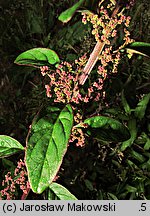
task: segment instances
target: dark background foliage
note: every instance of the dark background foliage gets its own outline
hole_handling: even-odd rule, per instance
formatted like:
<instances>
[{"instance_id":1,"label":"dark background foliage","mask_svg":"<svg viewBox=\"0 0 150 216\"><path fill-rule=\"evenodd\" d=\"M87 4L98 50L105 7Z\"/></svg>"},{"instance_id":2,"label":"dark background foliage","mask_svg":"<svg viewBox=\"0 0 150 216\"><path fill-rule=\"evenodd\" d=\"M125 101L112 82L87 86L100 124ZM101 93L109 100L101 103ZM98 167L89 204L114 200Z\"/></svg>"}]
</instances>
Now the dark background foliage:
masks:
<instances>
[{"instance_id":1,"label":"dark background foliage","mask_svg":"<svg viewBox=\"0 0 150 216\"><path fill-rule=\"evenodd\" d=\"M75 3L75 0L46 0L21 0L16 2L15 0L1 0L0 9L0 112L0 133L14 137L25 146L25 142L29 127L34 117L40 108L49 104L49 100L46 96L44 86L45 81L38 70L31 68L18 66L13 63L16 57L22 52L35 47L47 47L56 51L61 60L65 60L72 62L86 52L90 53L95 43L91 33L91 26L81 24L81 16L78 12L68 24L63 24L57 20L60 13ZM91 139L83 148L77 147L73 143L69 148L59 172L59 177L58 182L67 187L77 198L82 199L150 199L150 158L149 147L145 150L144 146L147 141L150 141L150 107L148 103L144 118L141 121L137 120L138 133L133 145L122 152L119 149L121 143L109 143L105 145ZM129 118L123 110L123 106L121 102L120 92L124 89L126 99L131 108L135 108L142 95L149 93L150 87L150 64L149 59L140 56L136 56L129 60L124 59L120 66L117 74L113 75L105 82L106 96L106 100L109 101L109 108L112 108L113 115L128 122ZM128 11L128 15L132 16L130 30L132 38L138 41L150 42L150 8L149 1L137 0L135 6ZM0 176L4 177L7 171L13 170L16 163L22 155L16 155L9 158L0 160L1 165ZM46 194L38 195L30 193L29 199L42 199L46 198ZM91 105L86 115L96 112ZM103 110L102 114L107 115L111 111ZM93 2L93 11L97 2Z\"/></svg>"}]
</instances>

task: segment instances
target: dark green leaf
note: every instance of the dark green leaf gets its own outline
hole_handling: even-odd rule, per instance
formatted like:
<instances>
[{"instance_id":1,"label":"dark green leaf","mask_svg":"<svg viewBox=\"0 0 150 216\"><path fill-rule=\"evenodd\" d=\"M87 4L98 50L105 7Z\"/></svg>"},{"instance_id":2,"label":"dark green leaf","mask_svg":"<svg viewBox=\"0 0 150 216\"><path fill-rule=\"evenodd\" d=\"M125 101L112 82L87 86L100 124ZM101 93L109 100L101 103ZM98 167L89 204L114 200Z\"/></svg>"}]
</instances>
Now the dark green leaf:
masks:
<instances>
[{"instance_id":1,"label":"dark green leaf","mask_svg":"<svg viewBox=\"0 0 150 216\"><path fill-rule=\"evenodd\" d=\"M132 162L134 161L132 161L128 159L127 158L126 162L129 166L130 167L133 169L138 169L138 166L134 163Z\"/></svg>"},{"instance_id":2,"label":"dark green leaf","mask_svg":"<svg viewBox=\"0 0 150 216\"><path fill-rule=\"evenodd\" d=\"M50 189L48 188L46 191L48 192L47 197L46 199L51 200L58 200L58 198L54 192Z\"/></svg>"},{"instance_id":3,"label":"dark green leaf","mask_svg":"<svg viewBox=\"0 0 150 216\"><path fill-rule=\"evenodd\" d=\"M11 137L4 135L0 135L0 157L7 157L11 155L16 153L21 150L24 150L24 148L18 141Z\"/></svg>"},{"instance_id":4,"label":"dark green leaf","mask_svg":"<svg viewBox=\"0 0 150 216\"><path fill-rule=\"evenodd\" d=\"M134 187L129 185L126 185L125 189L129 192L132 193L137 191L137 188Z\"/></svg>"},{"instance_id":5,"label":"dark green leaf","mask_svg":"<svg viewBox=\"0 0 150 216\"><path fill-rule=\"evenodd\" d=\"M121 99L125 112L130 115L131 114L131 110L129 105L126 99L124 94L124 90L123 90L121 95Z\"/></svg>"},{"instance_id":6,"label":"dark green leaf","mask_svg":"<svg viewBox=\"0 0 150 216\"><path fill-rule=\"evenodd\" d=\"M73 115L71 106L67 105L60 113L58 117L57 113L53 112L47 117L41 119L36 123L34 123L33 128L33 133L29 140L27 147L26 158L26 162L28 173L30 183L32 190L36 193L41 193L49 186L56 176L62 162L64 155L67 150L68 141L70 136L73 123Z\"/></svg>"},{"instance_id":7,"label":"dark green leaf","mask_svg":"<svg viewBox=\"0 0 150 216\"><path fill-rule=\"evenodd\" d=\"M49 187L53 192L55 194L56 194L57 197L61 200L77 200L77 198L72 194L64 187L61 185L57 183L53 182L54 183L51 183Z\"/></svg>"},{"instance_id":8,"label":"dark green leaf","mask_svg":"<svg viewBox=\"0 0 150 216\"><path fill-rule=\"evenodd\" d=\"M93 186L91 182L92 181L90 181L87 179L84 180L84 181L87 188L88 189L91 191L93 191Z\"/></svg>"},{"instance_id":9,"label":"dark green leaf","mask_svg":"<svg viewBox=\"0 0 150 216\"><path fill-rule=\"evenodd\" d=\"M137 105L136 109L135 110L135 116L141 120L144 116L145 114L146 109L150 99L150 93L148 94L146 94Z\"/></svg>"},{"instance_id":10,"label":"dark green leaf","mask_svg":"<svg viewBox=\"0 0 150 216\"><path fill-rule=\"evenodd\" d=\"M143 55L148 57L149 56L150 58L150 43L140 42L134 42L130 44L126 47L127 51L127 52L132 53Z\"/></svg>"},{"instance_id":11,"label":"dark green leaf","mask_svg":"<svg viewBox=\"0 0 150 216\"><path fill-rule=\"evenodd\" d=\"M87 129L89 134L94 137L101 140L108 141L115 141L117 142L126 140L130 138L130 134L128 128L123 125L123 124L116 120L112 118L103 116L96 116L89 118L84 121L84 124L89 126L88 127ZM79 124L77 127L83 126Z\"/></svg>"},{"instance_id":12,"label":"dark green leaf","mask_svg":"<svg viewBox=\"0 0 150 216\"><path fill-rule=\"evenodd\" d=\"M85 0L85 2L83 6L85 6L83 7L89 9L89 10L94 12L95 14L97 11L97 9L99 4L99 0ZM83 12L84 12L84 11L83 10Z\"/></svg>"},{"instance_id":13,"label":"dark green leaf","mask_svg":"<svg viewBox=\"0 0 150 216\"><path fill-rule=\"evenodd\" d=\"M71 19L76 11L81 5L85 0L81 0L68 9L66 11L62 12L58 18L61 22L66 23L71 20Z\"/></svg>"},{"instance_id":14,"label":"dark green leaf","mask_svg":"<svg viewBox=\"0 0 150 216\"><path fill-rule=\"evenodd\" d=\"M145 162L146 159L145 158L143 155L137 152L132 149L131 148L131 153L132 157L139 161L141 163Z\"/></svg>"},{"instance_id":15,"label":"dark green leaf","mask_svg":"<svg viewBox=\"0 0 150 216\"><path fill-rule=\"evenodd\" d=\"M118 200L118 199L115 195L111 193L107 193L109 200Z\"/></svg>"},{"instance_id":16,"label":"dark green leaf","mask_svg":"<svg viewBox=\"0 0 150 216\"><path fill-rule=\"evenodd\" d=\"M144 150L149 150L150 148L150 138L147 137L147 140L144 146Z\"/></svg>"},{"instance_id":17,"label":"dark green leaf","mask_svg":"<svg viewBox=\"0 0 150 216\"><path fill-rule=\"evenodd\" d=\"M16 59L14 63L18 64L19 65L23 65L36 67L45 66L49 66L56 63L60 62L58 55L52 50L51 49L43 48L34 48L29 50L28 50L20 54Z\"/></svg>"},{"instance_id":18,"label":"dark green leaf","mask_svg":"<svg viewBox=\"0 0 150 216\"><path fill-rule=\"evenodd\" d=\"M147 170L150 171L150 159L149 159L143 163L141 167L143 170Z\"/></svg>"},{"instance_id":19,"label":"dark green leaf","mask_svg":"<svg viewBox=\"0 0 150 216\"><path fill-rule=\"evenodd\" d=\"M14 173L15 168L16 170L16 165L14 161L14 164L11 160L4 158L2 158L1 161L2 161L2 165L4 168L6 173L9 172Z\"/></svg>"},{"instance_id":20,"label":"dark green leaf","mask_svg":"<svg viewBox=\"0 0 150 216\"><path fill-rule=\"evenodd\" d=\"M131 136L129 140L123 142L121 147L121 151L124 151L126 148L131 146L136 138L137 134L137 130L136 121L135 119L130 119L128 122L128 127L130 131Z\"/></svg>"},{"instance_id":21,"label":"dark green leaf","mask_svg":"<svg viewBox=\"0 0 150 216\"><path fill-rule=\"evenodd\" d=\"M143 193L145 191L144 188L145 184L142 182L138 182L137 189L138 187L138 193ZM142 178L141 179L142 181ZM144 180L144 179L143 178L143 180Z\"/></svg>"}]
</instances>

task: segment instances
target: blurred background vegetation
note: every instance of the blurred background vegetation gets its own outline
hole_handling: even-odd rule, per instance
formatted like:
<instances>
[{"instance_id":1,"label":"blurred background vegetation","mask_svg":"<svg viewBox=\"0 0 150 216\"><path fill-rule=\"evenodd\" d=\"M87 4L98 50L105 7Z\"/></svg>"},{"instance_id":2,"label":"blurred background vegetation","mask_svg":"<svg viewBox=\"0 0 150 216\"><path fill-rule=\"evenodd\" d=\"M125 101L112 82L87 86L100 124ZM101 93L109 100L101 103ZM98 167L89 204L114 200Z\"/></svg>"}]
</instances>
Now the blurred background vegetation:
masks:
<instances>
[{"instance_id":1,"label":"blurred background vegetation","mask_svg":"<svg viewBox=\"0 0 150 216\"><path fill-rule=\"evenodd\" d=\"M39 71L29 67L19 67L13 63L16 57L22 52L35 47L46 47L55 50L61 60L73 61L85 53L90 53L95 43L93 36L91 34L91 26L82 24L81 19L82 15L78 12L68 24L63 24L58 21L58 17L61 12L73 5L77 1L73 0L1 0L0 7L0 133L14 137L24 145L30 124L41 106L48 106L49 100L46 96L44 85L44 80ZM92 141L82 148L71 145L60 170L58 182L65 186L79 199L150 199L150 104L148 103L144 117L142 121L136 120L136 126L138 130L136 138L132 146L121 152L119 148L120 143L113 143L106 145ZM114 115L123 108L120 102L120 98L119 94L122 89L122 85L126 84L124 90L127 101L131 108L135 108L142 95L150 92L150 62L148 58L137 56L129 61L125 60L123 72L120 70L117 75L110 77L110 80L105 85L107 97L111 108L115 110ZM150 5L149 0L137 0L133 8L127 12L131 17L130 31L132 38L136 41L150 42ZM9 158L0 160L1 165L0 176L4 177L7 172L14 169L14 164L20 159L20 155L14 156ZM32 194L28 195L30 199L44 199L46 194L38 195ZM94 11L98 1L92 1ZM121 113L124 119L128 121L128 116ZM103 114L108 113L104 111Z\"/></svg>"}]
</instances>

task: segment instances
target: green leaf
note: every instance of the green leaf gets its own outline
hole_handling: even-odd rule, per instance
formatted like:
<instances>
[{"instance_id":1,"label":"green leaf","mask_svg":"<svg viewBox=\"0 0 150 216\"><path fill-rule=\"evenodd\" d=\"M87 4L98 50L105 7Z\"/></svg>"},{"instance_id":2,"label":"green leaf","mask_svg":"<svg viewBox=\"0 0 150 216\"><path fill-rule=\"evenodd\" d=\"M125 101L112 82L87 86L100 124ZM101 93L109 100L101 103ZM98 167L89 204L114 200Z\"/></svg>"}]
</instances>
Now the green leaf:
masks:
<instances>
[{"instance_id":1,"label":"green leaf","mask_svg":"<svg viewBox=\"0 0 150 216\"><path fill-rule=\"evenodd\" d=\"M90 10L91 11L95 13L97 13L97 9L99 4L99 0L85 0L84 5L83 3L83 8L85 8ZM83 9L83 13L85 10Z\"/></svg>"},{"instance_id":2,"label":"green leaf","mask_svg":"<svg viewBox=\"0 0 150 216\"><path fill-rule=\"evenodd\" d=\"M4 158L1 159L2 163L2 164L6 173L9 172L14 173L14 171L16 168L16 164L13 164L16 162L13 163L11 160Z\"/></svg>"},{"instance_id":3,"label":"green leaf","mask_svg":"<svg viewBox=\"0 0 150 216\"><path fill-rule=\"evenodd\" d=\"M150 159L149 159L143 163L141 167L143 170L147 170L150 171Z\"/></svg>"},{"instance_id":4,"label":"green leaf","mask_svg":"<svg viewBox=\"0 0 150 216\"><path fill-rule=\"evenodd\" d=\"M132 158L134 158L140 162L141 163L145 162L146 159L145 158L143 155L137 152L132 149L131 149L130 153L131 153Z\"/></svg>"},{"instance_id":5,"label":"green leaf","mask_svg":"<svg viewBox=\"0 0 150 216\"><path fill-rule=\"evenodd\" d=\"M77 200L77 198L72 194L64 187L61 185L57 183L53 182L54 183L51 183L49 187L50 189L51 190L52 190L54 194L56 194L57 197L61 200Z\"/></svg>"},{"instance_id":6,"label":"green leaf","mask_svg":"<svg viewBox=\"0 0 150 216\"><path fill-rule=\"evenodd\" d=\"M90 181L87 179L84 180L84 181L87 188L88 189L91 191L95 190L94 189L92 184L91 181Z\"/></svg>"},{"instance_id":7,"label":"green leaf","mask_svg":"<svg viewBox=\"0 0 150 216\"><path fill-rule=\"evenodd\" d=\"M144 150L149 150L150 148L150 137L149 139L147 135L147 140L144 146Z\"/></svg>"},{"instance_id":8,"label":"green leaf","mask_svg":"<svg viewBox=\"0 0 150 216\"><path fill-rule=\"evenodd\" d=\"M127 127L126 128L123 124L116 120L112 118L103 116L95 116L90 118L89 118L84 121L83 123L86 125L88 125L88 133L92 136L98 139L106 141L112 141L117 142L126 140L130 138L130 133ZM82 124L80 124L75 127L83 127Z\"/></svg>"},{"instance_id":9,"label":"green leaf","mask_svg":"<svg viewBox=\"0 0 150 216\"><path fill-rule=\"evenodd\" d=\"M140 42L134 42L130 44L126 47L127 52L134 54L135 52L135 54L139 54L145 56L150 57L150 43Z\"/></svg>"},{"instance_id":10,"label":"green leaf","mask_svg":"<svg viewBox=\"0 0 150 216\"><path fill-rule=\"evenodd\" d=\"M75 4L71 7L66 10L59 15L58 20L59 20L64 23L66 23L71 20L71 19L76 11L81 5L84 1L85 0L81 0Z\"/></svg>"},{"instance_id":11,"label":"green leaf","mask_svg":"<svg viewBox=\"0 0 150 216\"><path fill-rule=\"evenodd\" d=\"M124 151L126 148L131 146L136 138L137 134L137 130L136 121L135 119L130 119L128 122L128 127L130 131L131 136L129 140L123 142L121 146L121 151Z\"/></svg>"},{"instance_id":12,"label":"green leaf","mask_svg":"<svg viewBox=\"0 0 150 216\"><path fill-rule=\"evenodd\" d=\"M135 109L135 116L141 120L144 116L145 114L146 109L150 99L150 93L148 94L146 94L137 105L137 107Z\"/></svg>"},{"instance_id":13,"label":"green leaf","mask_svg":"<svg viewBox=\"0 0 150 216\"><path fill-rule=\"evenodd\" d=\"M49 186L56 176L62 162L64 156L67 150L68 141L70 136L73 123L73 115L71 106L67 105L58 116L58 111L55 113L54 111L47 116L34 123L33 128L33 133L29 140L27 147L26 158L26 164L28 172L29 181L32 189L36 193L41 193Z\"/></svg>"},{"instance_id":14,"label":"green leaf","mask_svg":"<svg viewBox=\"0 0 150 216\"><path fill-rule=\"evenodd\" d=\"M107 194L110 201L111 200L118 200L118 198L113 194L108 192Z\"/></svg>"},{"instance_id":15,"label":"green leaf","mask_svg":"<svg viewBox=\"0 0 150 216\"><path fill-rule=\"evenodd\" d=\"M130 168L134 169L138 169L138 166L132 161L128 159L127 158L126 162L129 166Z\"/></svg>"},{"instance_id":16,"label":"green leaf","mask_svg":"<svg viewBox=\"0 0 150 216\"><path fill-rule=\"evenodd\" d=\"M129 105L126 99L124 93L124 89L121 94L121 99L125 112L130 115L131 114L131 110Z\"/></svg>"},{"instance_id":17,"label":"green leaf","mask_svg":"<svg viewBox=\"0 0 150 216\"><path fill-rule=\"evenodd\" d=\"M127 184L125 187L125 188L128 192L133 193L137 191L137 188L134 187Z\"/></svg>"},{"instance_id":18,"label":"green leaf","mask_svg":"<svg viewBox=\"0 0 150 216\"><path fill-rule=\"evenodd\" d=\"M58 55L52 50L51 49L43 48L35 48L28 50L22 53L18 56L14 62L15 63L19 65L23 65L36 67L45 66L49 66L60 62Z\"/></svg>"},{"instance_id":19,"label":"green leaf","mask_svg":"<svg viewBox=\"0 0 150 216\"><path fill-rule=\"evenodd\" d=\"M20 150L24 150L24 148L18 141L13 138L9 136L4 135L0 135L0 157L7 157L20 151Z\"/></svg>"}]
</instances>

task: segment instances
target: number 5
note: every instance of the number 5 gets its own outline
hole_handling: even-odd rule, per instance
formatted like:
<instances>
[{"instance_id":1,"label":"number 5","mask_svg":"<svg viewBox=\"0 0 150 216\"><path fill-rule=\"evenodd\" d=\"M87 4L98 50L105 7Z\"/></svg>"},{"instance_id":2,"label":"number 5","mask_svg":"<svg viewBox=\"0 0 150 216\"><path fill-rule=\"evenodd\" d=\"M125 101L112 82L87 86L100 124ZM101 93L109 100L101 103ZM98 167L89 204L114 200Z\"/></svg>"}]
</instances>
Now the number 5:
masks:
<instances>
[{"instance_id":1,"label":"number 5","mask_svg":"<svg viewBox=\"0 0 150 216\"><path fill-rule=\"evenodd\" d=\"M141 203L141 211L146 211L146 203Z\"/></svg>"}]
</instances>

